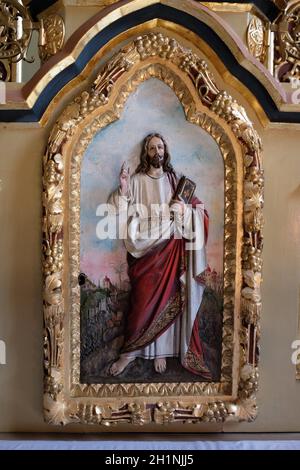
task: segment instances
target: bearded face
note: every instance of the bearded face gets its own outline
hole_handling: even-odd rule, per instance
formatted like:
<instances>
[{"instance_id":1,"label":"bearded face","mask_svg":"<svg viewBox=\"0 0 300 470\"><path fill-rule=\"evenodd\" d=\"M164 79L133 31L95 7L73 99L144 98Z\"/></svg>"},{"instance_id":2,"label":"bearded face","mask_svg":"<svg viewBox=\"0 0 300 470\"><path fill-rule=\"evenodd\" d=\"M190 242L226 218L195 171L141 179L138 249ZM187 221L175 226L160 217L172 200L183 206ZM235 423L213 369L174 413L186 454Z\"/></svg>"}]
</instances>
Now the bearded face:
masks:
<instances>
[{"instance_id":1,"label":"bearded face","mask_svg":"<svg viewBox=\"0 0 300 470\"><path fill-rule=\"evenodd\" d=\"M148 159L151 166L155 168L159 168L163 166L164 160L165 149L163 141L160 138L156 137L152 137L148 144Z\"/></svg>"},{"instance_id":2,"label":"bearded face","mask_svg":"<svg viewBox=\"0 0 300 470\"><path fill-rule=\"evenodd\" d=\"M161 157L161 156L157 154L151 159L150 164L155 168L159 168L163 166L164 161L164 157Z\"/></svg>"}]
</instances>

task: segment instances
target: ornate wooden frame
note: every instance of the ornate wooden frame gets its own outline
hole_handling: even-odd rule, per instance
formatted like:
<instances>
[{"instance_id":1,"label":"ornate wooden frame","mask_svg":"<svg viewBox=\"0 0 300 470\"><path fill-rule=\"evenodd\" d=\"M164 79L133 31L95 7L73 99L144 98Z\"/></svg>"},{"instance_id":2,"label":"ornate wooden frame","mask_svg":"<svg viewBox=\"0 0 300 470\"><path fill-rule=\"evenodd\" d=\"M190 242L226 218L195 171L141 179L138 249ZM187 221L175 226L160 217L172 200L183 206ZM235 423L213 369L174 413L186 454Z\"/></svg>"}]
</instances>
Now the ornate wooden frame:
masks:
<instances>
[{"instance_id":1,"label":"ornate wooden frame","mask_svg":"<svg viewBox=\"0 0 300 470\"><path fill-rule=\"evenodd\" d=\"M224 91L219 90L206 63L193 52L180 45L178 41L161 33L148 33L130 42L107 62L90 88L80 93L65 109L52 130L44 156L43 179L43 259L44 281L44 359L45 373L44 410L46 422L54 424L64 424L76 422L109 425L119 423L137 424L183 422L221 422L227 420L253 420L256 415L257 368L259 331L262 234L263 172L261 165L261 141L242 107ZM95 133L119 118L128 97L141 83L151 77L156 77L172 88L183 106L187 120L206 130L216 140L224 159L225 174L224 275L224 302L221 381L217 383L183 383L81 384L79 380L80 342L80 293L78 284L80 233L80 169L82 156Z\"/></svg>"}]
</instances>

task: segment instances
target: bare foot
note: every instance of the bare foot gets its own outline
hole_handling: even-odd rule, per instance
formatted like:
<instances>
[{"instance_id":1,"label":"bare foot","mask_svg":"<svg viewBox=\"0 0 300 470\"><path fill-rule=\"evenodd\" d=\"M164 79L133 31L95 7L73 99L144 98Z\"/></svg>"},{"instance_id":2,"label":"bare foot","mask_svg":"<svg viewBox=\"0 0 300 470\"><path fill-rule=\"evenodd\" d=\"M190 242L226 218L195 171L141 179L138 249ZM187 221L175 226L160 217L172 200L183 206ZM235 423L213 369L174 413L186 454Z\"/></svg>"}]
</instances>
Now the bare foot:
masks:
<instances>
[{"instance_id":1,"label":"bare foot","mask_svg":"<svg viewBox=\"0 0 300 470\"><path fill-rule=\"evenodd\" d=\"M119 359L115 362L112 365L110 369L110 374L113 376L119 375L119 374L123 372L123 371L128 365L128 364L134 360L136 360L135 359L134 355L133 357L123 356L121 355Z\"/></svg>"},{"instance_id":2,"label":"bare foot","mask_svg":"<svg viewBox=\"0 0 300 470\"><path fill-rule=\"evenodd\" d=\"M154 367L157 373L162 373L166 371L166 359L164 358L156 358L154 361Z\"/></svg>"}]
</instances>

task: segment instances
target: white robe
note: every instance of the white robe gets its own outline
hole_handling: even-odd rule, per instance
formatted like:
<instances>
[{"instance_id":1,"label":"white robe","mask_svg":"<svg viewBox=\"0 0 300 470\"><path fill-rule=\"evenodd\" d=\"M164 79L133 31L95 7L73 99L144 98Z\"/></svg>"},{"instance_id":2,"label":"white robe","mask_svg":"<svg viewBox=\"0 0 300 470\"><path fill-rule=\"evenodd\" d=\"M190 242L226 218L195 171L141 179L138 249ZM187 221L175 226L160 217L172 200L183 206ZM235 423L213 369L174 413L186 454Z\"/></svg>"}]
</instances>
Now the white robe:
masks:
<instances>
[{"instance_id":1,"label":"white robe","mask_svg":"<svg viewBox=\"0 0 300 470\"><path fill-rule=\"evenodd\" d=\"M151 249L172 236L181 238L182 234L186 240L194 240L186 243L186 248L193 247L193 249L188 249L187 264L187 269L180 279L184 285L186 301L183 313L160 337L143 349L123 354L128 357L142 357L148 359L163 357L184 356L188 349L194 322L202 300L204 288L195 278L206 269L206 255L204 237L204 204L199 205L194 209L189 206L185 207L184 217L179 215L177 203L172 205L172 209L175 213L175 221L170 218L170 213L168 209L172 199L172 188L166 173L157 178L151 177L147 174L139 173L130 178L130 188L127 195L123 196L119 189L112 193L108 201L118 212L123 225L121 229L123 233L124 243L127 250L133 257L139 258L143 256ZM151 220L149 227L149 216Z\"/></svg>"}]
</instances>

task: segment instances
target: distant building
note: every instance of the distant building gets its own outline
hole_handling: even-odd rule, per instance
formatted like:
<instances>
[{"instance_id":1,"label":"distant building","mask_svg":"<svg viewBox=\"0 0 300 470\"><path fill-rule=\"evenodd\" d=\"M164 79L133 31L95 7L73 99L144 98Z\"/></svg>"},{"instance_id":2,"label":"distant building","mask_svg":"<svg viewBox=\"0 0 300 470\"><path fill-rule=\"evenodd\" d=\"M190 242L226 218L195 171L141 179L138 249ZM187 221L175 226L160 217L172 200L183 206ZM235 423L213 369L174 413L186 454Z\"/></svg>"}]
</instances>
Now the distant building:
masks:
<instances>
[{"instance_id":1,"label":"distant building","mask_svg":"<svg viewBox=\"0 0 300 470\"><path fill-rule=\"evenodd\" d=\"M210 267L208 267L205 272L204 276L201 278L203 279L206 286L221 294L223 290L223 277L222 275L217 273L217 272L214 268L212 271Z\"/></svg>"},{"instance_id":2,"label":"distant building","mask_svg":"<svg viewBox=\"0 0 300 470\"><path fill-rule=\"evenodd\" d=\"M102 287L105 289L111 290L112 284L110 278L106 275L103 280L102 283Z\"/></svg>"},{"instance_id":3,"label":"distant building","mask_svg":"<svg viewBox=\"0 0 300 470\"><path fill-rule=\"evenodd\" d=\"M81 287L81 289L85 291L90 290L94 290L97 288L95 284L90 280L86 274L82 273L80 273L79 278L79 284Z\"/></svg>"}]
</instances>

